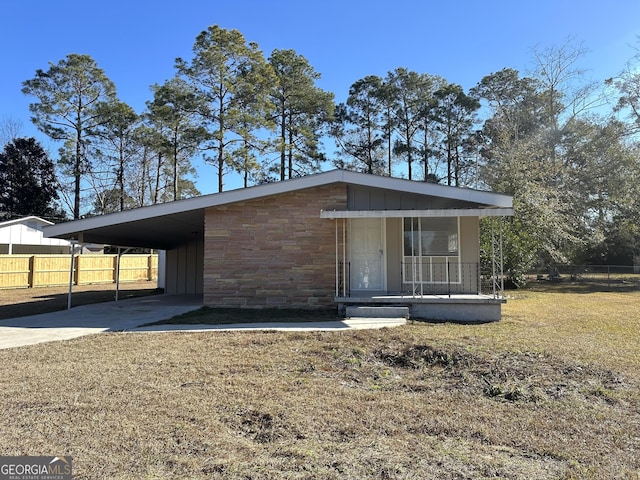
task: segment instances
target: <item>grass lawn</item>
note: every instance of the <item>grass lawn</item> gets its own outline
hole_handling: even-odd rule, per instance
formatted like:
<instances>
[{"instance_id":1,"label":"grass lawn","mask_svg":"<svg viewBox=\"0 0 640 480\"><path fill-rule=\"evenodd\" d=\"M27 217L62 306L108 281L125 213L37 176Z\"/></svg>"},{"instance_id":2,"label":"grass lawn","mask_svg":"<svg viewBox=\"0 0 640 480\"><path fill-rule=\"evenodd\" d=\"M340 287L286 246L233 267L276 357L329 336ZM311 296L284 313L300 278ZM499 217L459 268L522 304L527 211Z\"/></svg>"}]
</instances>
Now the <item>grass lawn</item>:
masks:
<instances>
[{"instance_id":1,"label":"grass lawn","mask_svg":"<svg viewBox=\"0 0 640 480\"><path fill-rule=\"evenodd\" d=\"M203 478L406 479L588 479L639 478L640 465L640 292L573 292L531 289L512 293L500 323L477 325L436 324L413 322L404 327L371 331L299 332L113 333L0 351L0 433L0 455L73 455L75 479L198 479Z\"/></svg>"}]
</instances>

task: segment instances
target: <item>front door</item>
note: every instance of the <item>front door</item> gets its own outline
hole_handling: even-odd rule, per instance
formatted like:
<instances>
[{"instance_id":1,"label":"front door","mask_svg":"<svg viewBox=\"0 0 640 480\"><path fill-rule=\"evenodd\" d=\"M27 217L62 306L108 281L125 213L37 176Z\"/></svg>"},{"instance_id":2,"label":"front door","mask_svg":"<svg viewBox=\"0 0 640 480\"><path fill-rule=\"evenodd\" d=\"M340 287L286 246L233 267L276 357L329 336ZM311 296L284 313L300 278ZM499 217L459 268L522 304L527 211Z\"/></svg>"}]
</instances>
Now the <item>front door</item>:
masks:
<instances>
[{"instance_id":1,"label":"front door","mask_svg":"<svg viewBox=\"0 0 640 480\"><path fill-rule=\"evenodd\" d=\"M357 291L381 292L386 290L386 281L384 256L385 250L384 221L379 218L365 219L350 219L348 230L350 269L349 273L350 281L350 288L352 292Z\"/></svg>"}]
</instances>

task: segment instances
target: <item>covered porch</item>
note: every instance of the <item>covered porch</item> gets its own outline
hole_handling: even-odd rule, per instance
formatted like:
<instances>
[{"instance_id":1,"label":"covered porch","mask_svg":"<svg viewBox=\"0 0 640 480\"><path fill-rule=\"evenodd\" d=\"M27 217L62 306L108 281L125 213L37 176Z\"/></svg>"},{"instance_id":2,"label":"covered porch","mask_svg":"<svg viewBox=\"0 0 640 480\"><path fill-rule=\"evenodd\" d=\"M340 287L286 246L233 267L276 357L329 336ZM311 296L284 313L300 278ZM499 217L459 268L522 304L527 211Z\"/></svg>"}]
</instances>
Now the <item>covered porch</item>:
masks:
<instances>
[{"instance_id":1,"label":"covered porch","mask_svg":"<svg viewBox=\"0 0 640 480\"><path fill-rule=\"evenodd\" d=\"M483 322L500 320L504 298L501 226L503 216L513 215L513 208L483 208L412 210L351 211L322 211L321 216L335 221L335 300L341 313L347 316L379 316L398 315L438 321ZM498 220L492 223L491 251L484 254L490 258L481 258L479 224L480 217L494 217Z\"/></svg>"}]
</instances>

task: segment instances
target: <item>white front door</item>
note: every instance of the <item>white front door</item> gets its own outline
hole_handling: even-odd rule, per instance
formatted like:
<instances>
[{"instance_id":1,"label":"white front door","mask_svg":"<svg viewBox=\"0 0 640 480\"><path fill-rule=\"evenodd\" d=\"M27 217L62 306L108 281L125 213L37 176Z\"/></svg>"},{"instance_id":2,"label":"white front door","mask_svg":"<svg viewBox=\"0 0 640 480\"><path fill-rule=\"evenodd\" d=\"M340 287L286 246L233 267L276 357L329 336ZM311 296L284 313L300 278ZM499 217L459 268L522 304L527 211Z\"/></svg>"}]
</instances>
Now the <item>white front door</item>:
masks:
<instances>
[{"instance_id":1,"label":"white front door","mask_svg":"<svg viewBox=\"0 0 640 480\"><path fill-rule=\"evenodd\" d=\"M371 219L350 219L348 228L350 271L350 291L377 291L381 292L386 290L385 258L385 246L384 223L383 219L375 218Z\"/></svg>"}]
</instances>

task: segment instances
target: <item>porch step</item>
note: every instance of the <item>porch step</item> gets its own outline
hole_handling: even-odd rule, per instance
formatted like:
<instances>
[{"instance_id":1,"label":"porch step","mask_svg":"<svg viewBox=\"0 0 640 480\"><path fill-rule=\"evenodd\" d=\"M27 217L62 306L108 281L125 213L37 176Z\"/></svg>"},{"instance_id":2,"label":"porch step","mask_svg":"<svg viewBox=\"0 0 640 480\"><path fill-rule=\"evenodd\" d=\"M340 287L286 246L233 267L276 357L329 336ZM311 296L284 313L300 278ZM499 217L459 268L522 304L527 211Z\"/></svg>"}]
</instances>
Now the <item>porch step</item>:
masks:
<instances>
[{"instance_id":1,"label":"porch step","mask_svg":"<svg viewBox=\"0 0 640 480\"><path fill-rule=\"evenodd\" d=\"M409 307L403 306L346 306L345 315L348 318L409 318Z\"/></svg>"}]
</instances>

